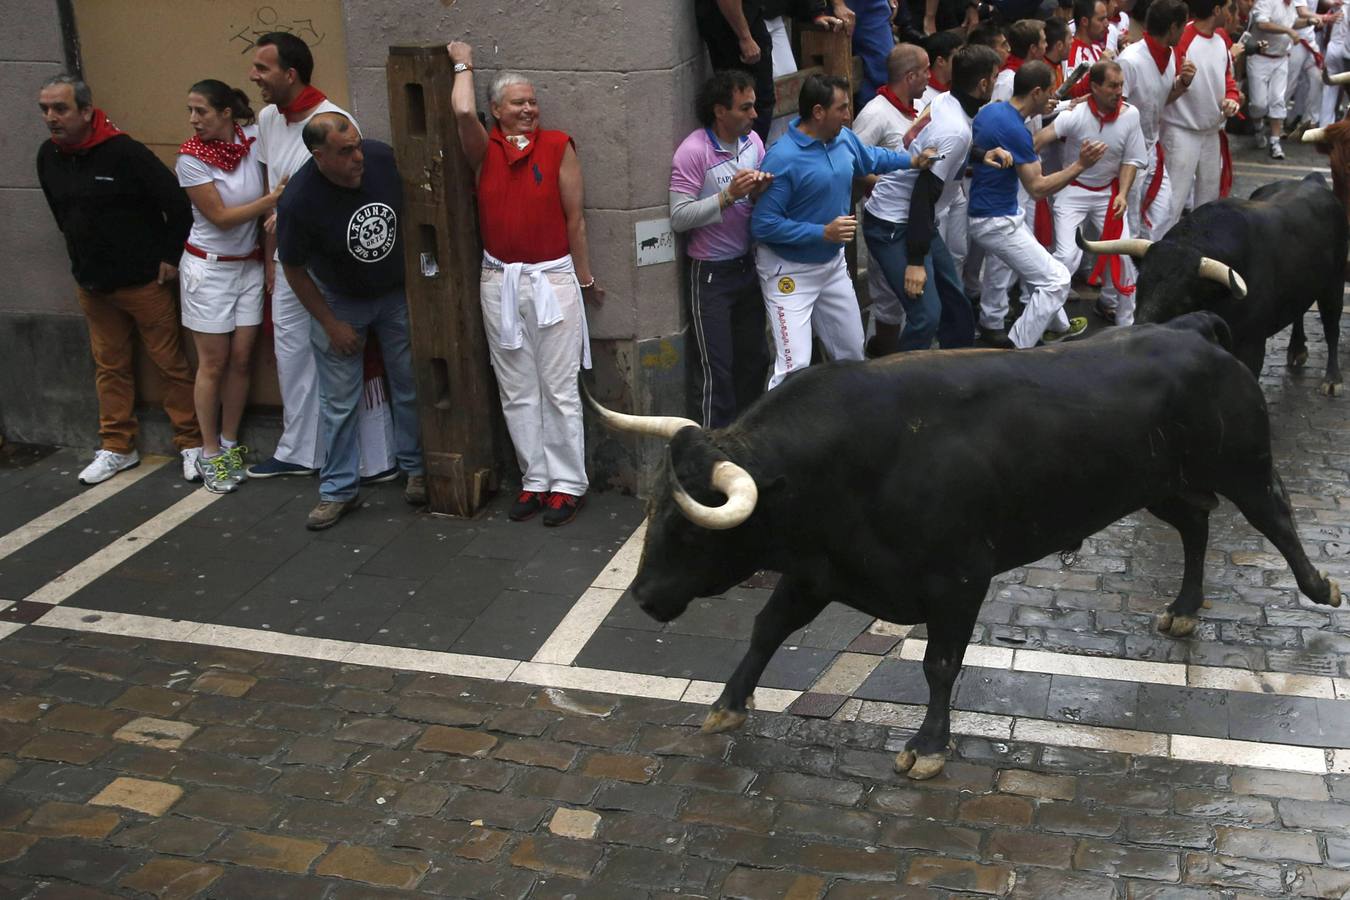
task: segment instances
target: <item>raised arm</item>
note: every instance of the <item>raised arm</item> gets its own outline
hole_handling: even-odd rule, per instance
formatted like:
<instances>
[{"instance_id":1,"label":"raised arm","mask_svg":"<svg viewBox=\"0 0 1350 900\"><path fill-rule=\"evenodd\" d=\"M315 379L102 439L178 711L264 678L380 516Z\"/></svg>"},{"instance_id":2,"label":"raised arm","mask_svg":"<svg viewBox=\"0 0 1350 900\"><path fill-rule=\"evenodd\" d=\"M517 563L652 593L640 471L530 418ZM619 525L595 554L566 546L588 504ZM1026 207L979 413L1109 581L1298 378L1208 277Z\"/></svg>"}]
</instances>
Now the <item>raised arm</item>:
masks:
<instances>
[{"instance_id":1,"label":"raised arm","mask_svg":"<svg viewBox=\"0 0 1350 900\"><path fill-rule=\"evenodd\" d=\"M476 174L480 167L487 148L488 140L487 132L478 117L473 76L472 47L464 41L453 41L447 45L447 52L453 64L467 66L463 72L452 74L451 106L456 121L462 148Z\"/></svg>"}]
</instances>

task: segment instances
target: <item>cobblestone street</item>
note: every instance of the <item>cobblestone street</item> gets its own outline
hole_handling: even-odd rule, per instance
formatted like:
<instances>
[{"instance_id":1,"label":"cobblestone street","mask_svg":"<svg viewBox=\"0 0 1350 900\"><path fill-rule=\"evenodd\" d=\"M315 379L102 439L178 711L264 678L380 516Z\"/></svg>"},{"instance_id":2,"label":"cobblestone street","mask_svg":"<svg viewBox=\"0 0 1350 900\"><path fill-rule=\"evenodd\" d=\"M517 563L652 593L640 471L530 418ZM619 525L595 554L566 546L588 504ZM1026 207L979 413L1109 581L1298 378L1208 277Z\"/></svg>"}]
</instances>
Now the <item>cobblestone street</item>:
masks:
<instances>
[{"instance_id":1,"label":"cobblestone street","mask_svg":"<svg viewBox=\"0 0 1350 900\"><path fill-rule=\"evenodd\" d=\"M893 773L893 759L922 717L924 629L889 625L835 605L788 641L771 662L742 731L704 736L697 727L741 654L772 581L762 576L661 626L623 595L641 551L643 503L614 493L595 494L575 523L555 530L505 520L506 496L473 521L440 519L408 510L395 483L367 488L364 507L329 532L303 530L316 491L312 480L271 478L219 497L181 482L175 461L152 460L93 489L75 483L85 450L7 451L0 468L0 896L22 898L374 898L975 897L1181 900L1350 896L1350 611L1315 606L1299 595L1283 559L1225 502L1212 517L1201 628L1185 641L1158 635L1153 620L1178 589L1183 555L1176 532L1141 512L1088 539L1073 560L1056 556L1003 575L987 600L954 697L955 751L941 776L919 783ZM1350 587L1350 400L1318 394L1326 346L1315 312L1306 317L1311 359L1302 373L1284 369L1284 335L1272 342L1262 380L1274 424L1277 467L1294 500L1302 541L1315 565ZM1292 145L1287 166L1239 150L1235 195L1326 161Z\"/></svg>"}]
</instances>

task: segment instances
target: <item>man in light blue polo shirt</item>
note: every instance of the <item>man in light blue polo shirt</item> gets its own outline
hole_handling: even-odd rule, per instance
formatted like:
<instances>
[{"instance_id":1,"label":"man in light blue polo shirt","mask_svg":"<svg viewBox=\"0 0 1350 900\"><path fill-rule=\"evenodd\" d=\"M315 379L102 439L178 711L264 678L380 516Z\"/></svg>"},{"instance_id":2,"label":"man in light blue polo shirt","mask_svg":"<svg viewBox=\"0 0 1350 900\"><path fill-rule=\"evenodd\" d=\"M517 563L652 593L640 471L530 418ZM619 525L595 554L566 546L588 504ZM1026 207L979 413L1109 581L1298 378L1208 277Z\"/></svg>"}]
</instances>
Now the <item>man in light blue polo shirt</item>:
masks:
<instances>
[{"instance_id":1,"label":"man in light blue polo shirt","mask_svg":"<svg viewBox=\"0 0 1350 900\"><path fill-rule=\"evenodd\" d=\"M850 121L848 83L842 78L812 75L804 81L799 97L799 117L791 122L786 134L766 153L761 169L774 179L754 207L750 233L757 242L756 265L777 354L768 389L774 389L788 374L809 365L813 330L831 359L862 360L864 335L857 300L844 258L844 245L852 241L858 225L851 209L852 182L856 178L912 167L927 168L933 163L933 150L917 156L862 144L846 126Z\"/></svg>"}]
</instances>

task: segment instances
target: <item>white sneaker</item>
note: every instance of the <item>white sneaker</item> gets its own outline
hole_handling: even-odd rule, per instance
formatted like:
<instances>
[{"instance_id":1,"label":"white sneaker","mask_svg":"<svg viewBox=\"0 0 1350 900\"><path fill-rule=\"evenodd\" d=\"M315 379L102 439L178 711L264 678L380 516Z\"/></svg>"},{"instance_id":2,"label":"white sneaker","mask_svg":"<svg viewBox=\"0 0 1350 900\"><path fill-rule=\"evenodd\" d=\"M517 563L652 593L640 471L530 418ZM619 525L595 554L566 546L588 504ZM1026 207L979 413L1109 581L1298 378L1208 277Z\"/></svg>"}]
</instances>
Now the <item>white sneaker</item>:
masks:
<instances>
[{"instance_id":1,"label":"white sneaker","mask_svg":"<svg viewBox=\"0 0 1350 900\"><path fill-rule=\"evenodd\" d=\"M1272 159L1281 160L1285 159L1286 157L1279 139L1271 139L1269 146L1269 154Z\"/></svg>"},{"instance_id":2,"label":"white sneaker","mask_svg":"<svg viewBox=\"0 0 1350 900\"><path fill-rule=\"evenodd\" d=\"M92 485L105 481L119 472L136 467L141 462L137 451L133 449L130 454L121 454L106 450L99 449L92 462L79 473L78 480L84 485Z\"/></svg>"},{"instance_id":3,"label":"white sneaker","mask_svg":"<svg viewBox=\"0 0 1350 900\"><path fill-rule=\"evenodd\" d=\"M201 455L201 447L185 449L181 451L182 463L182 469L184 480L190 482L196 482L202 480L197 465L199 459Z\"/></svg>"}]
</instances>

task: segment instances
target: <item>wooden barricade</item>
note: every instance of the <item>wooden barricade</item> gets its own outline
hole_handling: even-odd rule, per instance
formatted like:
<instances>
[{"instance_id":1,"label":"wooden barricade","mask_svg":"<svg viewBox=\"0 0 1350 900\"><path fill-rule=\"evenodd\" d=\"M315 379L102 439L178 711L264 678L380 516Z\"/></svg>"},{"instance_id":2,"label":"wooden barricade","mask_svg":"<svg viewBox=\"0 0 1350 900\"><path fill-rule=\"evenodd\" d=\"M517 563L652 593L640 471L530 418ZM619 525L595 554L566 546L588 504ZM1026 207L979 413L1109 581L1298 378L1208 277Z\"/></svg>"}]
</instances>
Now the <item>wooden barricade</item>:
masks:
<instances>
[{"instance_id":1,"label":"wooden barricade","mask_svg":"<svg viewBox=\"0 0 1350 900\"><path fill-rule=\"evenodd\" d=\"M481 259L472 170L463 153L450 103L452 68L444 47L391 46L386 73L393 142L404 190L403 234L412 350L431 511L459 516L473 516L497 487L494 416L498 398L482 324L479 289Z\"/></svg>"}]
</instances>

